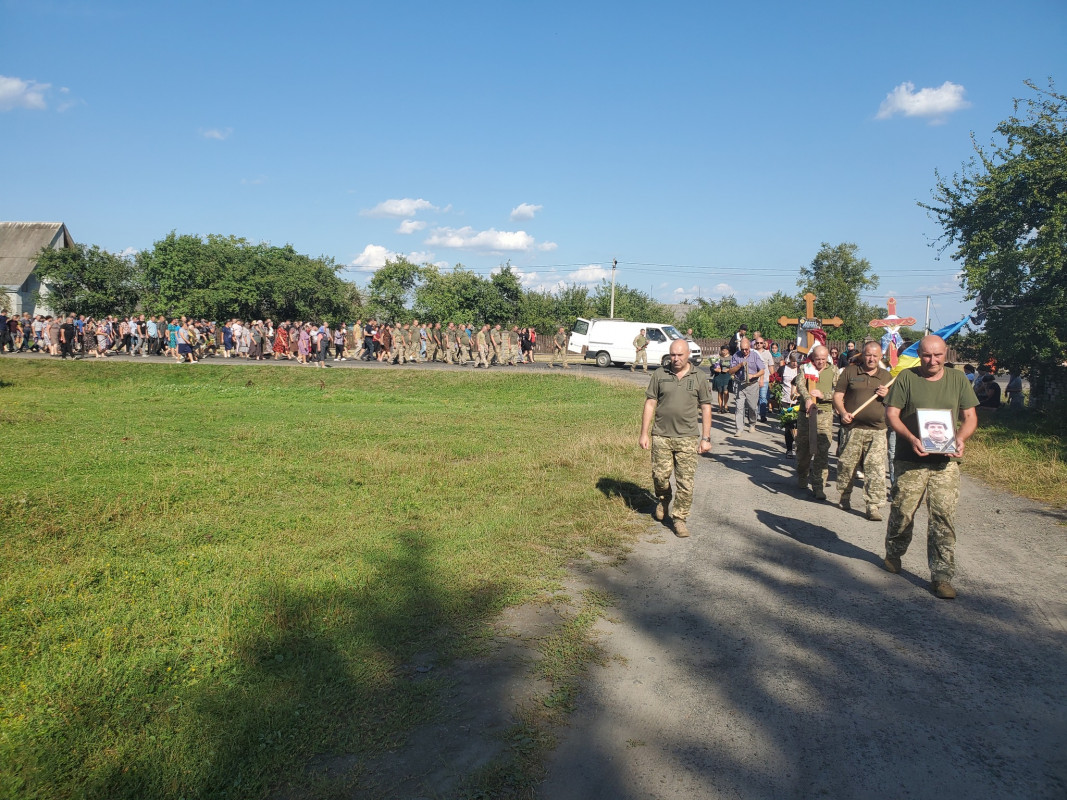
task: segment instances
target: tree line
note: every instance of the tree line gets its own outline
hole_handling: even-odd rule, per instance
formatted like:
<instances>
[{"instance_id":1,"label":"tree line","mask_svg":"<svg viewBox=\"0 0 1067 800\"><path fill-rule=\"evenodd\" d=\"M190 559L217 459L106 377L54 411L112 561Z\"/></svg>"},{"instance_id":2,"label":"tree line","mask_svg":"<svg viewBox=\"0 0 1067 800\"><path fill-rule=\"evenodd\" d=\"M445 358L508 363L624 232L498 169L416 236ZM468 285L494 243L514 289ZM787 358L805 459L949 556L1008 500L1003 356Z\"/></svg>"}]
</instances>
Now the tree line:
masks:
<instances>
[{"instance_id":1,"label":"tree line","mask_svg":"<svg viewBox=\"0 0 1067 800\"><path fill-rule=\"evenodd\" d=\"M291 245L276 246L215 234L204 237L172 232L132 258L108 252L97 246L78 245L71 250L41 250L36 274L47 287L47 303L56 313L102 317L109 314L158 313L216 320L235 317L245 319L353 321L356 317L372 317L391 322L418 318L425 321L511 323L546 331L572 326L576 318L608 317L612 306L612 288L606 280L594 287L574 284L551 291L523 288L519 275L507 263L486 278L459 264L448 270L395 257L376 271L365 290L339 277L340 266L328 257L313 258L296 252ZM885 313L885 309L861 303L858 292L878 286L869 261L858 257L856 244L823 245L811 264L801 269L796 296L778 290L772 296L742 304L734 296L693 302L680 313L638 289L617 283L614 290L614 316L624 319L676 324L702 338L728 337L741 323L779 339L778 317L796 317L803 309L802 293L810 290L818 294L817 314L842 317L847 322L834 338L861 338L869 333L868 321Z\"/></svg>"}]
</instances>

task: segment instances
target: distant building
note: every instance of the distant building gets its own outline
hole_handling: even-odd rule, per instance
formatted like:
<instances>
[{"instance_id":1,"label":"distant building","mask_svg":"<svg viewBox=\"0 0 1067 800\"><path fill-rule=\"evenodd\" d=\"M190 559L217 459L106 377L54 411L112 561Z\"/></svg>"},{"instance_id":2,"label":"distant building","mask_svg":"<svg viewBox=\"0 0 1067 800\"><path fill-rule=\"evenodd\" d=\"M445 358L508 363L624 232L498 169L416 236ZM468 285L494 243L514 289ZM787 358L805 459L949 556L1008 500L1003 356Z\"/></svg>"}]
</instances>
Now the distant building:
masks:
<instances>
[{"instance_id":1,"label":"distant building","mask_svg":"<svg viewBox=\"0 0 1067 800\"><path fill-rule=\"evenodd\" d=\"M64 223L56 222L44 223L24 222L0 222L0 288L8 295L11 313L28 312L32 314L51 313L44 299L35 300L35 294L47 295L47 287L43 287L35 274L37 256L44 247L59 249L74 247L74 241Z\"/></svg>"}]
</instances>

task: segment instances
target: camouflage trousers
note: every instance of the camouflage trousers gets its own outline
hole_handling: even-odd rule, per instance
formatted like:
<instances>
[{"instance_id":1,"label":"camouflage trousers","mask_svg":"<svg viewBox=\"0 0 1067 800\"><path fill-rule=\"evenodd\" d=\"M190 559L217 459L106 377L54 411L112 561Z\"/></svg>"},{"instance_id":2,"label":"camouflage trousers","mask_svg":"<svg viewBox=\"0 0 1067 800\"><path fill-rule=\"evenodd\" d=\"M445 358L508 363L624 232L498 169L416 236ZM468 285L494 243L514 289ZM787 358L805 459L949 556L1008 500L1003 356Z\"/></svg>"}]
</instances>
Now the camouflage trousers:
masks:
<instances>
[{"instance_id":1,"label":"camouflage trousers","mask_svg":"<svg viewBox=\"0 0 1067 800\"><path fill-rule=\"evenodd\" d=\"M554 351L552 362L551 361L553 367L557 363L561 363L564 368L568 367L565 349L557 347Z\"/></svg>"},{"instance_id":2,"label":"camouflage trousers","mask_svg":"<svg viewBox=\"0 0 1067 800\"><path fill-rule=\"evenodd\" d=\"M892 491L892 499L886 534L886 558L901 558L907 550L912 540L915 514L925 495L928 516L927 557L932 581L951 580L955 572L954 550L956 539L954 524L960 489L960 472L958 462L922 463L897 460L895 464L896 478Z\"/></svg>"},{"instance_id":3,"label":"camouflage trousers","mask_svg":"<svg viewBox=\"0 0 1067 800\"><path fill-rule=\"evenodd\" d=\"M671 437L653 436L651 440L651 454L654 489L656 498L670 502L672 494L670 478L673 472L675 482L674 501L670 513L671 519L686 520L691 508L698 455L699 437Z\"/></svg>"},{"instance_id":4,"label":"camouflage trousers","mask_svg":"<svg viewBox=\"0 0 1067 800\"><path fill-rule=\"evenodd\" d=\"M847 429L842 427L843 447L838 458L837 479L837 488L843 501L847 501L852 491L852 484L858 470L862 467L864 474L864 499L868 510L877 509L884 504L886 495L885 484L887 445L886 431L862 428Z\"/></svg>"},{"instance_id":5,"label":"camouflage trousers","mask_svg":"<svg viewBox=\"0 0 1067 800\"><path fill-rule=\"evenodd\" d=\"M485 366L487 369L490 365L489 348L485 346L478 346L478 355L474 366Z\"/></svg>"},{"instance_id":6,"label":"camouflage trousers","mask_svg":"<svg viewBox=\"0 0 1067 800\"><path fill-rule=\"evenodd\" d=\"M809 421L806 414L801 414L798 419L796 441L796 457L797 485L802 488L807 486L810 478L811 486L817 491L825 491L828 475L828 458L832 436L833 414L828 406L819 409L817 425L818 437L815 443L810 442Z\"/></svg>"},{"instance_id":7,"label":"camouflage trousers","mask_svg":"<svg viewBox=\"0 0 1067 800\"><path fill-rule=\"evenodd\" d=\"M631 370L632 372L637 366L642 366L646 372L648 363L647 358L647 349L643 349L636 352L636 356L634 362L632 363Z\"/></svg>"},{"instance_id":8,"label":"camouflage trousers","mask_svg":"<svg viewBox=\"0 0 1067 800\"><path fill-rule=\"evenodd\" d=\"M391 354L391 360L398 364L402 364L406 362L406 346L402 344L394 342L393 350Z\"/></svg>"}]
</instances>

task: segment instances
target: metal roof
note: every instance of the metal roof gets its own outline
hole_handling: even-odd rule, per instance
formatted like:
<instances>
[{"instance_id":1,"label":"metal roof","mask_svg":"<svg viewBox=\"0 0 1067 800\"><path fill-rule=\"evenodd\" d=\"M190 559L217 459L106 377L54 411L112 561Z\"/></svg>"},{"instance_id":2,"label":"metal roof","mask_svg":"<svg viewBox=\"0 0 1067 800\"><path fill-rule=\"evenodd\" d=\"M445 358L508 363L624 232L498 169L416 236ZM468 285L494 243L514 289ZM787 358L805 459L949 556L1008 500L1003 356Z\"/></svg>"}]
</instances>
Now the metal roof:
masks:
<instances>
[{"instance_id":1,"label":"metal roof","mask_svg":"<svg viewBox=\"0 0 1067 800\"><path fill-rule=\"evenodd\" d=\"M61 248L74 247L74 242L63 222L0 222L0 285L13 290L18 290L34 270L37 256L43 247Z\"/></svg>"}]
</instances>

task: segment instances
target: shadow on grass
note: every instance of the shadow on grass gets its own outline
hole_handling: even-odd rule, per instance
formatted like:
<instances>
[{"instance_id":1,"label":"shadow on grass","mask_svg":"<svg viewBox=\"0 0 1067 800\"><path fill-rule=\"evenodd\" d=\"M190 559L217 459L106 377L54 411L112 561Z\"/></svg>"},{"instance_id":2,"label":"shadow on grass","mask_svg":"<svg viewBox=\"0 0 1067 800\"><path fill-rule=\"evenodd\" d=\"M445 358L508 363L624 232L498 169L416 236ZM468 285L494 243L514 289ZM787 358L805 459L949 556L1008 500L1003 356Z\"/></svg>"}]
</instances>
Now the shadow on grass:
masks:
<instances>
[{"instance_id":1,"label":"shadow on grass","mask_svg":"<svg viewBox=\"0 0 1067 800\"><path fill-rule=\"evenodd\" d=\"M655 499L648 489L631 482L606 477L602 477L597 480L596 487L601 492L609 499L618 497L632 510L643 513L651 513L655 505Z\"/></svg>"},{"instance_id":2,"label":"shadow on grass","mask_svg":"<svg viewBox=\"0 0 1067 800\"><path fill-rule=\"evenodd\" d=\"M465 633L451 628L457 619L480 619L498 608L508 587L484 585L472 592L431 566L418 535L398 535L397 557L380 565L375 587L337 586L307 591L290 581L264 582L249 589L236 651L222 670L176 692L175 705L182 707L165 743L167 720L150 718L142 746L96 771L85 795L105 798L254 797L291 798L377 796L375 776L360 774L367 759L402 744L407 731L437 714L439 685L434 668L449 659Z\"/></svg>"}]
</instances>

